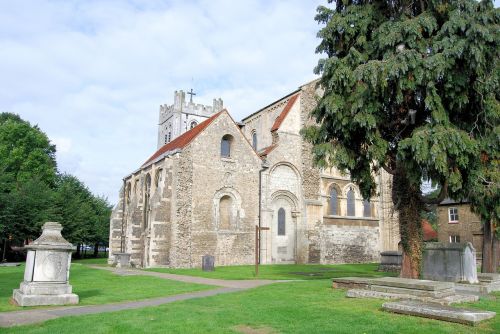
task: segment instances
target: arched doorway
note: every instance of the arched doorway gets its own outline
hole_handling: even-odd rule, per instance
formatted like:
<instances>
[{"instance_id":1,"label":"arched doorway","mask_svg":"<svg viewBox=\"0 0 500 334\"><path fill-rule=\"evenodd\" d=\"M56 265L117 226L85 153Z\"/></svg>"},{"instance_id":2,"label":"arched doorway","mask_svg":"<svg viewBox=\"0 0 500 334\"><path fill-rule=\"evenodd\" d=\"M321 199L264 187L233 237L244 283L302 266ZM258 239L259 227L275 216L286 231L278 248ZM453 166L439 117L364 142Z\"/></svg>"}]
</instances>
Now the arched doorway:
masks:
<instances>
[{"instance_id":1,"label":"arched doorway","mask_svg":"<svg viewBox=\"0 0 500 334\"><path fill-rule=\"evenodd\" d=\"M273 217L271 227L271 250L272 262L277 263L296 263L297 241L297 226L296 203L292 194L287 192L280 192L273 197L272 203Z\"/></svg>"}]
</instances>

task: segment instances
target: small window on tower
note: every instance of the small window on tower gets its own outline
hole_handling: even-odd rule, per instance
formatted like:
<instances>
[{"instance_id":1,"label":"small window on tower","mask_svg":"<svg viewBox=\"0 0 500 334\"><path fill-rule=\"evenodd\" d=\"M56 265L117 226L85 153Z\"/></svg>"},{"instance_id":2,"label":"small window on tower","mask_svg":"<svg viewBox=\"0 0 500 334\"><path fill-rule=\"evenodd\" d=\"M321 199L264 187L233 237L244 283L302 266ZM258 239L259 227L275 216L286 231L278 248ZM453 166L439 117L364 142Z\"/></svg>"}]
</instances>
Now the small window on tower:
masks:
<instances>
[{"instance_id":1,"label":"small window on tower","mask_svg":"<svg viewBox=\"0 0 500 334\"><path fill-rule=\"evenodd\" d=\"M190 123L190 129L192 129L198 125L199 124L195 121L194 121Z\"/></svg>"}]
</instances>

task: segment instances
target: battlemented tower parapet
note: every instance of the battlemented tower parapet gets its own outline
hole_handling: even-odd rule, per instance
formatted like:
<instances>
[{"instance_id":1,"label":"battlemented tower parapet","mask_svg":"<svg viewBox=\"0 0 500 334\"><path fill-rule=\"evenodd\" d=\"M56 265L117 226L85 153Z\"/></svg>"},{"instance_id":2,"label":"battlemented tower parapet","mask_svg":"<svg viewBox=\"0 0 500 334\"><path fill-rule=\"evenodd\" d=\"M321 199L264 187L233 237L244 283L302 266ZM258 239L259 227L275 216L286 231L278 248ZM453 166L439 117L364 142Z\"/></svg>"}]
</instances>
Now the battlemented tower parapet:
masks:
<instances>
[{"instance_id":1,"label":"battlemented tower parapet","mask_svg":"<svg viewBox=\"0 0 500 334\"><path fill-rule=\"evenodd\" d=\"M192 100L194 95L197 95L192 91L187 93L182 90L174 92L174 103L171 105L164 104L160 106L159 115L158 138L158 148L159 148L210 117L224 108L222 98L214 98L212 106L194 103ZM186 101L186 94L191 95L189 101Z\"/></svg>"}]
</instances>

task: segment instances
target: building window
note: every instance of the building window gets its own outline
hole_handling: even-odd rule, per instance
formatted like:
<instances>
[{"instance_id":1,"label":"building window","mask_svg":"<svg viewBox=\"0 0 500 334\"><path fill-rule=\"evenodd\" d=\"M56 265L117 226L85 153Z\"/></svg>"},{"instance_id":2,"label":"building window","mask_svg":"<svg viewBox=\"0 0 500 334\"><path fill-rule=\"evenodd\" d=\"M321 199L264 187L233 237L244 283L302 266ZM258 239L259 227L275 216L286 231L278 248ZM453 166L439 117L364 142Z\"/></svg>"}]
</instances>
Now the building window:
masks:
<instances>
[{"instance_id":1,"label":"building window","mask_svg":"<svg viewBox=\"0 0 500 334\"><path fill-rule=\"evenodd\" d=\"M165 144L168 143L168 136L166 133L164 137L164 142Z\"/></svg>"},{"instance_id":2,"label":"building window","mask_svg":"<svg viewBox=\"0 0 500 334\"><path fill-rule=\"evenodd\" d=\"M348 190L347 195L347 216L355 216L355 194L353 189L352 187Z\"/></svg>"},{"instance_id":3,"label":"building window","mask_svg":"<svg viewBox=\"0 0 500 334\"><path fill-rule=\"evenodd\" d=\"M159 170L158 168L155 174L155 188L159 188L158 187L162 180L161 176L162 172L162 171L161 167Z\"/></svg>"},{"instance_id":4,"label":"building window","mask_svg":"<svg viewBox=\"0 0 500 334\"><path fill-rule=\"evenodd\" d=\"M190 123L190 129L192 129L198 125L196 121L194 121Z\"/></svg>"},{"instance_id":5,"label":"building window","mask_svg":"<svg viewBox=\"0 0 500 334\"><path fill-rule=\"evenodd\" d=\"M126 204L129 204L131 199L131 186L130 181L128 184L127 182L126 191Z\"/></svg>"},{"instance_id":6,"label":"building window","mask_svg":"<svg viewBox=\"0 0 500 334\"><path fill-rule=\"evenodd\" d=\"M459 221L458 208L454 207L452 207L448 209L449 217L449 223L458 223Z\"/></svg>"},{"instance_id":7,"label":"building window","mask_svg":"<svg viewBox=\"0 0 500 334\"><path fill-rule=\"evenodd\" d=\"M338 215L338 193L336 188L332 186L330 191L329 208L329 215Z\"/></svg>"},{"instance_id":8,"label":"building window","mask_svg":"<svg viewBox=\"0 0 500 334\"><path fill-rule=\"evenodd\" d=\"M257 133L254 131L252 135L252 145L255 151L256 149L257 151Z\"/></svg>"},{"instance_id":9,"label":"building window","mask_svg":"<svg viewBox=\"0 0 500 334\"><path fill-rule=\"evenodd\" d=\"M460 241L460 236L458 235L450 235L449 239L450 241L450 243L459 243Z\"/></svg>"},{"instance_id":10,"label":"building window","mask_svg":"<svg viewBox=\"0 0 500 334\"><path fill-rule=\"evenodd\" d=\"M219 208L219 214L220 220L219 229L224 230L228 230L231 228L232 224L232 213L233 201L231 197L227 195L225 195L220 199Z\"/></svg>"},{"instance_id":11,"label":"building window","mask_svg":"<svg viewBox=\"0 0 500 334\"><path fill-rule=\"evenodd\" d=\"M369 200L364 200L363 203L363 217L371 217L372 213L371 212L371 204Z\"/></svg>"},{"instance_id":12,"label":"building window","mask_svg":"<svg viewBox=\"0 0 500 334\"><path fill-rule=\"evenodd\" d=\"M221 156L224 157L230 157L231 155L231 150L232 136L227 134L223 136L221 142Z\"/></svg>"},{"instance_id":13,"label":"building window","mask_svg":"<svg viewBox=\"0 0 500 334\"><path fill-rule=\"evenodd\" d=\"M286 235L286 214L284 209L282 208L281 207L278 211L278 233L276 233L280 236L282 236Z\"/></svg>"}]
</instances>

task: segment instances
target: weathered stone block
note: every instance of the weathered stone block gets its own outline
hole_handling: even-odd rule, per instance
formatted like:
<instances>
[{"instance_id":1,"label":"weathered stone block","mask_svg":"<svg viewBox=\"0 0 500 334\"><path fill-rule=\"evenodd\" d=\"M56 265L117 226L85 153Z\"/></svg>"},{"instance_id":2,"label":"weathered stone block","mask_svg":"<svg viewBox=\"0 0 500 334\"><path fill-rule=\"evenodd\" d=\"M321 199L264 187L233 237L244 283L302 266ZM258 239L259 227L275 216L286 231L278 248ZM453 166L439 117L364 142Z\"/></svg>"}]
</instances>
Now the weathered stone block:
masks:
<instances>
[{"instance_id":1,"label":"weathered stone block","mask_svg":"<svg viewBox=\"0 0 500 334\"><path fill-rule=\"evenodd\" d=\"M423 253L423 278L426 279L439 281L458 282L478 283L476 264L476 259L475 250L471 243L450 243L450 244L435 242L437 243L427 243Z\"/></svg>"},{"instance_id":2,"label":"weathered stone block","mask_svg":"<svg viewBox=\"0 0 500 334\"><path fill-rule=\"evenodd\" d=\"M397 302L383 303L382 308L387 311L397 313L417 316L434 319L471 325L475 325L480 322L495 317L496 313L495 312L485 311L475 309L457 308L445 306L437 304L425 303L414 301L401 301Z\"/></svg>"}]
</instances>

